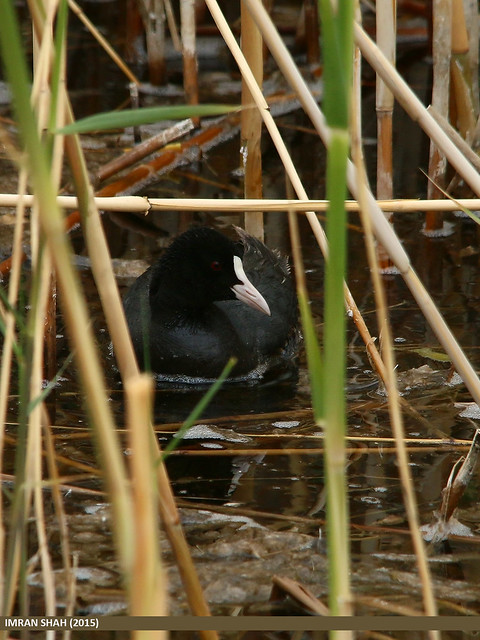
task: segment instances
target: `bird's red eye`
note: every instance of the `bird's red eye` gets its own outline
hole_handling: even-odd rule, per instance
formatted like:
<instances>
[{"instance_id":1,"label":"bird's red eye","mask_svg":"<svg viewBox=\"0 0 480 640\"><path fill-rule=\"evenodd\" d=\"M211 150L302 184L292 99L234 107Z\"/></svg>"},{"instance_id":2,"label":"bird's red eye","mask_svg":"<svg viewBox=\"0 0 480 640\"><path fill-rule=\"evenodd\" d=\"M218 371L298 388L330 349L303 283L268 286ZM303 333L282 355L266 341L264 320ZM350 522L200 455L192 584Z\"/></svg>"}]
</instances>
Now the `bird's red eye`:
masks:
<instances>
[{"instance_id":1,"label":"bird's red eye","mask_svg":"<svg viewBox=\"0 0 480 640\"><path fill-rule=\"evenodd\" d=\"M213 271L221 271L222 269L222 264L218 261L213 261L210 266L210 267L212 270Z\"/></svg>"}]
</instances>

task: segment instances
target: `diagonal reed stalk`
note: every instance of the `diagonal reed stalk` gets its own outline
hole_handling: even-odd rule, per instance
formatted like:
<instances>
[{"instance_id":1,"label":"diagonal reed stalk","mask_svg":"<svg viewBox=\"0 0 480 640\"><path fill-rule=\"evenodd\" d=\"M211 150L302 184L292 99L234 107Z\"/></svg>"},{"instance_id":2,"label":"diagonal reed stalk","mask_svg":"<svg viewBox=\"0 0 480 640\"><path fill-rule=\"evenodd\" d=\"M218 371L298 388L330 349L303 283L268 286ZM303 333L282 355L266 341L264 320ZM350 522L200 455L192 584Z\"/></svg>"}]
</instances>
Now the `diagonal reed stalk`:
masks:
<instances>
[{"instance_id":1,"label":"diagonal reed stalk","mask_svg":"<svg viewBox=\"0 0 480 640\"><path fill-rule=\"evenodd\" d=\"M365 241L367 257L371 272L376 304L377 323L382 340L382 351L386 368L385 385L388 397L388 407L395 441L401 485L414 549L416 554L418 570L422 586L422 592L425 611L432 615L438 615L433 592L431 578L425 549L420 531L420 521L416 502L414 485L408 462L407 448L400 402L400 398L395 370L396 366L392 332L389 320L388 308L384 284L377 265L375 244L372 223L368 214L367 180L362 151L360 128L354 125L352 129L352 153L358 177L361 219L365 232ZM429 635L432 640L439 637L438 632L430 631Z\"/></svg>"}]
</instances>

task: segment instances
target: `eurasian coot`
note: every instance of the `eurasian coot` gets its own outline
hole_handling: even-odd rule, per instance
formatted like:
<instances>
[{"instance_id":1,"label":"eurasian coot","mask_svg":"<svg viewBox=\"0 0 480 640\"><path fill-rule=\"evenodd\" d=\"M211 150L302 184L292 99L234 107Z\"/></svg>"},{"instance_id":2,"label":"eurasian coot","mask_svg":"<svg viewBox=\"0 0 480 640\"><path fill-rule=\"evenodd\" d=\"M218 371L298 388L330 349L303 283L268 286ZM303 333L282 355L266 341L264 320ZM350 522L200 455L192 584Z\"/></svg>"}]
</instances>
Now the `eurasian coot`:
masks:
<instances>
[{"instance_id":1,"label":"eurasian coot","mask_svg":"<svg viewBox=\"0 0 480 640\"><path fill-rule=\"evenodd\" d=\"M137 358L141 367L149 366L161 379L188 382L199 382L218 377L230 356L235 356L237 361L231 376L242 379L261 377L268 367L293 358L298 340L296 293L286 260L241 229L236 229L240 239L236 243L214 229L204 227L194 227L176 238L157 262L136 280L124 297L124 307Z\"/></svg>"}]
</instances>

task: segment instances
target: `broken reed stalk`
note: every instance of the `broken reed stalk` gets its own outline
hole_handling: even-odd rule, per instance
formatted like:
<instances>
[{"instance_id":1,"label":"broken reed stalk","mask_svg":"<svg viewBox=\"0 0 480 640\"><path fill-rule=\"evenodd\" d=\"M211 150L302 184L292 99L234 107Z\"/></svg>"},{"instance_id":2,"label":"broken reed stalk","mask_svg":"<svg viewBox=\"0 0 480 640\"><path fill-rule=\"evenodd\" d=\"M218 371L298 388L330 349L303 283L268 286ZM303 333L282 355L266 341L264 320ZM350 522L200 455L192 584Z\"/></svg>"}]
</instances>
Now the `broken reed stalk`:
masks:
<instances>
[{"instance_id":1,"label":"broken reed stalk","mask_svg":"<svg viewBox=\"0 0 480 640\"><path fill-rule=\"evenodd\" d=\"M160 534L158 514L158 494L155 479L155 451L151 447L151 420L153 400L153 380L150 375L142 374L127 380L125 384L128 438L130 451L129 459L132 484L135 545L131 581L129 585L131 609L129 613L133 616L150 616L167 615L167 593L165 575L161 560L160 549ZM139 640L151 632L137 631L134 637ZM166 638L166 630L157 636Z\"/></svg>"},{"instance_id":2,"label":"broken reed stalk","mask_svg":"<svg viewBox=\"0 0 480 640\"><path fill-rule=\"evenodd\" d=\"M241 110L240 159L244 174L244 198L256 198L261 199L263 194L261 141L262 129L262 118L256 106L244 77L242 76ZM246 6L242 1L241 6L241 41L242 51L248 64L259 87L263 86L263 41L261 35ZM263 215L261 211L249 211L244 213L244 227L247 232L263 241L264 237Z\"/></svg>"},{"instance_id":3,"label":"broken reed stalk","mask_svg":"<svg viewBox=\"0 0 480 640\"><path fill-rule=\"evenodd\" d=\"M77 138L68 138L67 145L79 192L80 205L86 205L87 214L84 218L87 222L86 227L87 244L95 257L93 268L104 306L113 311L120 309L120 315L116 317L116 325L121 327L112 336L115 345L122 354L121 362L123 375L129 380L136 372L136 363L126 329L125 321L119 322L124 317L121 307L115 281L111 273L111 265L106 245L101 243L104 238L99 219L98 212L91 207L91 189L86 179L87 173L85 167L82 163L83 157L79 151ZM181 530L177 532L177 537L182 537L183 542L181 563L184 568L183 575L187 575L186 586L187 594L189 590L189 574L194 573L188 549ZM117 546L125 575L128 583L130 574L128 552L133 552L134 545L122 546L124 539ZM125 510L120 523L117 519L119 515L118 502L110 492L110 498L113 504L114 530L119 529L124 517L131 520ZM102 456L104 463L117 451L115 444L111 442L111 446L100 446L103 451ZM208 614L208 607L196 605L192 607L193 612L203 616ZM104 445L111 436L107 433L101 432L98 437ZM118 475L115 483L115 491L119 493L123 482ZM205 632L201 635L206 638L216 638L216 632ZM167 487L163 486L163 492L169 489L172 502L171 490L168 485L168 478L164 475ZM203 597L200 590L200 595L196 592L194 597L197 603ZM124 327L127 338L123 337L123 347L121 334ZM98 421L98 416L92 409L90 413L96 415ZM174 509L177 525L178 515ZM91 397L87 394L87 401L91 401ZM66 118L72 118L69 111ZM70 296L74 298L74 293L70 292ZM137 526L141 527L143 523L139 522ZM91 392L86 384L87 392ZM102 254L106 259L102 261ZM79 343L79 350L83 348Z\"/></svg>"},{"instance_id":4,"label":"broken reed stalk","mask_svg":"<svg viewBox=\"0 0 480 640\"><path fill-rule=\"evenodd\" d=\"M456 509L460 500L472 478L475 471L480 453L480 430L476 429L470 448L466 456L458 459L451 471L446 487L442 491L442 503L439 512L439 518L444 522L448 522Z\"/></svg>"},{"instance_id":5,"label":"broken reed stalk","mask_svg":"<svg viewBox=\"0 0 480 640\"><path fill-rule=\"evenodd\" d=\"M93 200L93 191L88 179L88 174L78 136L67 136L66 141L67 152L72 169L80 207L83 217L83 228L87 246L92 262L92 270L99 292L122 378L125 384L138 377L138 369L127 327L119 294L100 217ZM194 615L210 615L181 525L173 494L165 468L160 464L157 473L159 505L163 523L177 562L185 587L187 599ZM217 632L205 630L198 633L206 640L216 640ZM156 451L158 459L160 455L158 443L152 431L152 451ZM130 575L129 567L124 565L125 576ZM68 109L67 120L72 121L71 111ZM114 511L114 524L117 517Z\"/></svg>"},{"instance_id":6,"label":"broken reed stalk","mask_svg":"<svg viewBox=\"0 0 480 640\"><path fill-rule=\"evenodd\" d=\"M147 214L153 211L208 211L214 213L238 213L244 210L254 211L261 207L268 212L282 212L290 209L299 213L304 213L308 211L323 213L327 210L329 202L325 200L292 199L250 199L212 198L152 198L144 196L94 196L93 202L99 210L118 212L140 213ZM466 208L474 212L480 210L480 199L474 198L460 198L436 201L416 199L377 200L374 204L383 211L392 211L398 213L406 213L428 211L430 207L437 211L446 212L455 212ZM33 197L30 193L25 195L19 194L0 194L0 207L16 207L21 203L27 208L33 206ZM63 209L78 209L79 205L77 196L58 195L56 199L57 205ZM355 200L346 200L345 207L348 212L359 212L359 206Z\"/></svg>"},{"instance_id":7,"label":"broken reed stalk","mask_svg":"<svg viewBox=\"0 0 480 640\"><path fill-rule=\"evenodd\" d=\"M198 86L198 69L196 45L196 28L195 3L191 0L180 0L181 33L182 45L183 71L183 80L186 103L190 105L195 105L199 103ZM196 126L199 126L199 117L192 120Z\"/></svg>"},{"instance_id":8,"label":"broken reed stalk","mask_svg":"<svg viewBox=\"0 0 480 640\"><path fill-rule=\"evenodd\" d=\"M187 119L176 123L167 129L157 134L134 146L134 148L125 152L99 168L96 174L95 179L96 185L139 161L175 140L189 133L195 127L191 119Z\"/></svg>"},{"instance_id":9,"label":"broken reed stalk","mask_svg":"<svg viewBox=\"0 0 480 640\"><path fill-rule=\"evenodd\" d=\"M449 113L450 88L451 36L451 25L452 3L448 0L432 0L432 40L433 74L432 96L431 101L432 106L441 117L448 121ZM445 190L445 174L447 165L445 156L431 139L429 153L429 166L428 175L430 179L427 185L427 199L437 199L443 197L443 192L436 187L436 185ZM428 235L443 228L443 217L439 212L432 210L426 212L424 231Z\"/></svg>"},{"instance_id":10,"label":"broken reed stalk","mask_svg":"<svg viewBox=\"0 0 480 640\"><path fill-rule=\"evenodd\" d=\"M377 144L377 184L376 193L377 199L393 199L393 158L392 143L393 121L394 98L392 93L381 78L377 74L376 79ZM395 66L396 52L396 0L379 0L376 4L376 36L377 44L391 64ZM386 271L393 266L385 249L380 243L377 247L377 254L380 269ZM389 211L384 213L388 221L392 223L393 213Z\"/></svg>"},{"instance_id":11,"label":"broken reed stalk","mask_svg":"<svg viewBox=\"0 0 480 640\"><path fill-rule=\"evenodd\" d=\"M427 615L438 615L433 593L432 582L423 542L420 531L420 524L413 480L408 462L407 450L396 372L395 354L385 289L377 264L375 245L372 223L368 213L367 180L361 144L361 131L354 127L352 131L352 153L357 174L358 192L361 207L360 212L364 233L367 257L370 268L375 298L378 329L382 342L382 354L385 365L385 380L390 418L395 441L402 490L413 546L415 551L422 588L424 610ZM431 639L438 637L438 633L431 632Z\"/></svg>"}]
</instances>

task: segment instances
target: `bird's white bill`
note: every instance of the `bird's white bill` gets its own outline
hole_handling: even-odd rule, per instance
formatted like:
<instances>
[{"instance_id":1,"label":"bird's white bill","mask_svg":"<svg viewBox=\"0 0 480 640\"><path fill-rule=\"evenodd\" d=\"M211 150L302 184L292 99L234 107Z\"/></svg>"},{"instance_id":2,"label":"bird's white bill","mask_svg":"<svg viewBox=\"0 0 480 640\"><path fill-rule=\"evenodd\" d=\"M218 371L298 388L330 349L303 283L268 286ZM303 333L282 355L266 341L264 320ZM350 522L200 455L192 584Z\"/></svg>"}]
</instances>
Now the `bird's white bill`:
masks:
<instances>
[{"instance_id":1,"label":"bird's white bill","mask_svg":"<svg viewBox=\"0 0 480 640\"><path fill-rule=\"evenodd\" d=\"M234 270L237 277L241 282L241 284L233 285L232 290L237 298L237 299L258 310L265 314L270 316L271 314L268 304L264 298L248 279L244 270L242 261L240 257L234 255Z\"/></svg>"}]
</instances>

